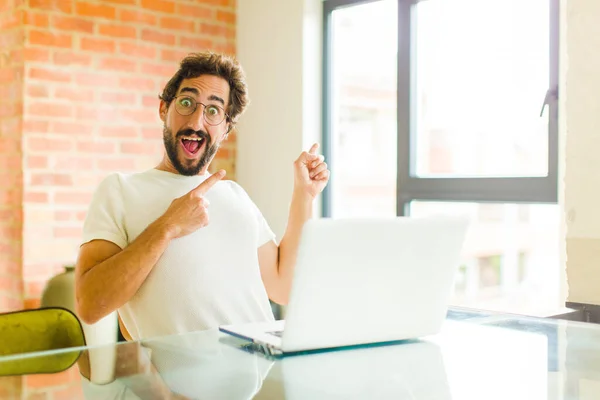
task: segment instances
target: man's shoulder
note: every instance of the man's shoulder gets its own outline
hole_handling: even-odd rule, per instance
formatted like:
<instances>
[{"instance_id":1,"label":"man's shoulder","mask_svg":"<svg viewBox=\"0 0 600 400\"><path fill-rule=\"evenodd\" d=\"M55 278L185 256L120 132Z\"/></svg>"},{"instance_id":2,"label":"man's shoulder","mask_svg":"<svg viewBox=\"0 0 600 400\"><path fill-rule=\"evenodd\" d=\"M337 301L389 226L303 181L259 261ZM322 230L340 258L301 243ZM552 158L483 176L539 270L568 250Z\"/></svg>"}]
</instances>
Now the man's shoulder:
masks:
<instances>
[{"instance_id":1,"label":"man's shoulder","mask_svg":"<svg viewBox=\"0 0 600 400\"><path fill-rule=\"evenodd\" d=\"M129 185L134 184L141 182L147 181L151 175L150 171L143 171L139 172L113 172L105 176L101 181L100 186L117 186L121 187L125 185Z\"/></svg>"}]
</instances>

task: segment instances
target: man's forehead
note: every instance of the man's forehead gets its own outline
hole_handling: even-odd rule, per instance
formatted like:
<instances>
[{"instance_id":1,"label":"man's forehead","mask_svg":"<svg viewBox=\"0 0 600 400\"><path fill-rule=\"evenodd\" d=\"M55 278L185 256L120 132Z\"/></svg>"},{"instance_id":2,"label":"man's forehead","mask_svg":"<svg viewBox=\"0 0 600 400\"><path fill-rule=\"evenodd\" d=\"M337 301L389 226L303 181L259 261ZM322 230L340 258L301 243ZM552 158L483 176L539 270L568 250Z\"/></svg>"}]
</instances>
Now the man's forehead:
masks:
<instances>
[{"instance_id":1,"label":"man's forehead","mask_svg":"<svg viewBox=\"0 0 600 400\"><path fill-rule=\"evenodd\" d=\"M186 88L196 89L202 96L216 95L225 99L228 99L229 91L229 85L227 81L221 77L209 75L201 75L200 77L184 79L181 83L179 87L178 93L182 92Z\"/></svg>"}]
</instances>

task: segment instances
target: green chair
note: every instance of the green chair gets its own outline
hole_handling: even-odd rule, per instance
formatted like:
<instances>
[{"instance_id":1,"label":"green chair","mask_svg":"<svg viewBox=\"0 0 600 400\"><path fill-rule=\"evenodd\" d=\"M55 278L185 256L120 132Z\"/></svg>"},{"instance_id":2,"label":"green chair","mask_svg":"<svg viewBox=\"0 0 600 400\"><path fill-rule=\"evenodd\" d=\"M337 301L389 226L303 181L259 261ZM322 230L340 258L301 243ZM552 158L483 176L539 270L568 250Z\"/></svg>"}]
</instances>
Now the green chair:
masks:
<instances>
[{"instance_id":1,"label":"green chair","mask_svg":"<svg viewBox=\"0 0 600 400\"><path fill-rule=\"evenodd\" d=\"M38 354L34 357L28 357L29 353L46 352L52 350L75 348L85 346L85 339L82 326L77 317L69 310L57 307L25 310L0 314L0 376L32 374L46 374L64 371L72 366L82 353L76 349L69 351L54 352L50 354Z\"/></svg>"}]
</instances>

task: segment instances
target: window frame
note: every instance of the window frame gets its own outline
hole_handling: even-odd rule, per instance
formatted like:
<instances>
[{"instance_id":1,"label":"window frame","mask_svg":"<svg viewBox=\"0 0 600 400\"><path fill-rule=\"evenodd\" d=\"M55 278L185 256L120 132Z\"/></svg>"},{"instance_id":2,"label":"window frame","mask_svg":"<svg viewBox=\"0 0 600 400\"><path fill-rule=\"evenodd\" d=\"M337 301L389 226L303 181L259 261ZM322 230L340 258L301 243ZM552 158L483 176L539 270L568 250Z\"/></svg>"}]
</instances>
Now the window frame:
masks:
<instances>
[{"instance_id":1,"label":"window frame","mask_svg":"<svg viewBox=\"0 0 600 400\"><path fill-rule=\"evenodd\" d=\"M540 107L547 107L548 117L548 174L542 177L443 177L419 177L414 173L416 165L416 146L411 99L415 82L414 77L413 37L415 18L412 18L413 7L419 2L429 0L398 0L397 115L397 172L396 215L401 216L410 215L409 205L412 201L523 203L537 203L554 204L558 203L558 148L559 144L558 129L559 34L559 0L549 0L549 74L548 91L545 99L540 98ZM375 2L381 0L324 0L323 5L323 104L322 136L323 151L331 171L330 183L323 193L322 203L323 217L332 216L331 186L335 184L335 161L332 157L332 106L331 102L332 84L332 13L336 10L346 7Z\"/></svg>"}]
</instances>

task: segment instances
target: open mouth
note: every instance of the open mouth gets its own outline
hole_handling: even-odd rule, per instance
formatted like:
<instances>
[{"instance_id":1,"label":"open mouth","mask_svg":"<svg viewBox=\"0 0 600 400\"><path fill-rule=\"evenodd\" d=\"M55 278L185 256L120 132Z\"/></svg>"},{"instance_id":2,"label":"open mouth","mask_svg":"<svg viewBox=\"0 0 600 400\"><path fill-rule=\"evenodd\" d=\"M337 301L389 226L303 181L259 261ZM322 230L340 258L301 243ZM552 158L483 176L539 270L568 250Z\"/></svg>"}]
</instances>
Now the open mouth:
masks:
<instances>
[{"instance_id":1,"label":"open mouth","mask_svg":"<svg viewBox=\"0 0 600 400\"><path fill-rule=\"evenodd\" d=\"M181 142L182 146L186 152L190 155L195 155L199 151L202 146L204 142L204 138L190 137L185 137L181 139Z\"/></svg>"}]
</instances>

